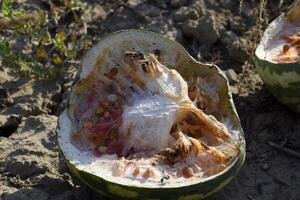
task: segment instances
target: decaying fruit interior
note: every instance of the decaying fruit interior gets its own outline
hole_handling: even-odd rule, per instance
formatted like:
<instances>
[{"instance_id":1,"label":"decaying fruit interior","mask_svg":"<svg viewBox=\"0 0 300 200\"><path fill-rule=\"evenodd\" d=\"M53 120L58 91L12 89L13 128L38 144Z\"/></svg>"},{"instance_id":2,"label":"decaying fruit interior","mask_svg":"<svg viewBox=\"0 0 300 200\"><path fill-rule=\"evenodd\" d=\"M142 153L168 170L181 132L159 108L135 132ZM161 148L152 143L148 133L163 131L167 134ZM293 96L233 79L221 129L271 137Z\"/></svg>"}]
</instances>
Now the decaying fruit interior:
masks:
<instances>
[{"instance_id":1,"label":"decaying fruit interior","mask_svg":"<svg viewBox=\"0 0 300 200\"><path fill-rule=\"evenodd\" d=\"M152 185L174 183L179 183L183 181L208 177L224 170L235 158L238 153L237 139L240 132L231 130L229 124L220 123L214 116L205 114L202 110L204 103L209 107L211 113L218 112L216 104L219 100L216 88L212 85L206 84L206 80L198 78L186 82L176 70L167 68L162 64L159 50L148 52L134 50L119 49L115 50L107 49L104 54L100 57L89 75L78 81L74 86L71 94L68 111L72 126L72 132L70 136L71 143L78 153L77 161L89 166L89 169L93 168L93 173L112 181L129 184L140 183ZM210 102L203 102L202 97L206 91L211 97Z\"/></svg>"},{"instance_id":2,"label":"decaying fruit interior","mask_svg":"<svg viewBox=\"0 0 300 200\"><path fill-rule=\"evenodd\" d=\"M289 35L282 35L282 40L286 41L285 42L282 47L282 51L274 58L273 57L273 61L280 63L299 62L300 60L300 32L297 33Z\"/></svg>"},{"instance_id":3,"label":"decaying fruit interior","mask_svg":"<svg viewBox=\"0 0 300 200\"><path fill-rule=\"evenodd\" d=\"M297 0L294 6L288 13L287 16L282 15L270 24L269 28L266 31L263 38L260 46L257 51L258 56L262 59L277 63L291 63L300 61L300 4Z\"/></svg>"}]
</instances>

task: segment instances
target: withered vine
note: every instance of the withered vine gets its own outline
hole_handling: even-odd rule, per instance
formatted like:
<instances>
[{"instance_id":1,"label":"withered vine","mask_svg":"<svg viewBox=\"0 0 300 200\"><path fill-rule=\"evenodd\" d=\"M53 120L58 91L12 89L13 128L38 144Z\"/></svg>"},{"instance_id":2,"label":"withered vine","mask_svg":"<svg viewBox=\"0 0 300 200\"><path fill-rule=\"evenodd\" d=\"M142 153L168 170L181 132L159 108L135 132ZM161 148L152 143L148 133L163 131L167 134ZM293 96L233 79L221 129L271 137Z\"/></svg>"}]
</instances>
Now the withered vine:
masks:
<instances>
[{"instance_id":1,"label":"withered vine","mask_svg":"<svg viewBox=\"0 0 300 200\"><path fill-rule=\"evenodd\" d=\"M0 38L0 67L3 66L13 68L19 71L20 73L38 78L47 78L57 76L64 66L71 62L76 61L79 52L87 47L86 32L86 26L79 16L80 13L85 9L83 4L78 0L58 0L56 5L53 1L48 1L46 2L51 9L46 11L41 10L30 13L27 12L18 6L14 0L3 0L1 5L0 16L0 34L2 30L10 31L15 39L19 37L26 38L31 46L29 54L14 51L9 41L11 38ZM63 25L59 24L62 19L68 22Z\"/></svg>"}]
</instances>

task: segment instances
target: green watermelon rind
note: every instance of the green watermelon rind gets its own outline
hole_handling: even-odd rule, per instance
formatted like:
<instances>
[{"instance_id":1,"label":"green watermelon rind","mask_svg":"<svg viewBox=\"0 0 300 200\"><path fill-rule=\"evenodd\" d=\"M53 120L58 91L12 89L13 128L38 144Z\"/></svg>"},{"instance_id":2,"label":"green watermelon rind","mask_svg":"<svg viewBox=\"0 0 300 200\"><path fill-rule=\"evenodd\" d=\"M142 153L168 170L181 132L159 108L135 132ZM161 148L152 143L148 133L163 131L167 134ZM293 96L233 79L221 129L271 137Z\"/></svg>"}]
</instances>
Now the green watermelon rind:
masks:
<instances>
[{"instance_id":1,"label":"green watermelon rind","mask_svg":"<svg viewBox=\"0 0 300 200\"><path fill-rule=\"evenodd\" d=\"M119 184L112 182L107 181L99 177L87 172L78 169L71 163L65 159L67 165L71 172L74 174L84 183L99 194L108 198L113 199L117 197L124 199L142 199L146 200L155 199L165 199L190 200L203 199L210 195L219 191L231 181L235 176L238 172L242 165L245 159L245 142L240 147L240 152L237 158L227 170L227 171L223 173L215 178L207 181L196 184L178 188L149 188L128 186Z\"/></svg>"},{"instance_id":2,"label":"green watermelon rind","mask_svg":"<svg viewBox=\"0 0 300 200\"><path fill-rule=\"evenodd\" d=\"M277 63L261 58L256 50L254 58L255 65L258 73L267 87L271 92L274 96L278 100L289 107L293 110L300 113L300 62L286 63ZM281 15L273 21L265 31L264 36L262 40L257 49L261 47L268 38L269 34L271 35L273 30L277 28L276 25L280 23L285 16L286 15Z\"/></svg>"},{"instance_id":3,"label":"green watermelon rind","mask_svg":"<svg viewBox=\"0 0 300 200\"><path fill-rule=\"evenodd\" d=\"M227 168L218 174L215 175L204 180L199 180L199 183L177 187L162 187L154 188L144 187L142 185L133 186L129 186L108 181L85 171L79 170L72 162L68 161L63 152L61 153L65 158L66 163L71 172L77 176L81 181L101 195L113 199L117 198L120 199L171 199L185 200L202 199L218 191L231 181L232 178L237 174L245 159L246 150L246 146L239 118L234 105L231 93L229 90L229 84L227 79L223 72L215 65L209 64L202 64L193 59L181 45L176 42L166 38L158 34L141 30L129 30L131 29L114 32L102 40L104 40L119 34L132 34L137 33L162 40L168 45L176 47L180 53L182 58L178 64L174 67L184 78L195 75L202 77L211 76L209 77L215 76L219 86L219 94L221 97L220 105L222 108L222 115L217 117L219 119L229 117L232 121L233 128L240 131L239 140L239 152L237 156ZM60 119L56 131L58 136L57 138L59 141L60 127L64 125L60 123ZM81 68L77 75L77 82L81 72Z\"/></svg>"},{"instance_id":4,"label":"green watermelon rind","mask_svg":"<svg viewBox=\"0 0 300 200\"><path fill-rule=\"evenodd\" d=\"M256 55L255 62L256 68L263 81L274 96L277 99L282 103L286 105L295 111L300 113L300 63L276 64L260 59ZM298 81L291 81L291 77L298 79Z\"/></svg>"}]
</instances>

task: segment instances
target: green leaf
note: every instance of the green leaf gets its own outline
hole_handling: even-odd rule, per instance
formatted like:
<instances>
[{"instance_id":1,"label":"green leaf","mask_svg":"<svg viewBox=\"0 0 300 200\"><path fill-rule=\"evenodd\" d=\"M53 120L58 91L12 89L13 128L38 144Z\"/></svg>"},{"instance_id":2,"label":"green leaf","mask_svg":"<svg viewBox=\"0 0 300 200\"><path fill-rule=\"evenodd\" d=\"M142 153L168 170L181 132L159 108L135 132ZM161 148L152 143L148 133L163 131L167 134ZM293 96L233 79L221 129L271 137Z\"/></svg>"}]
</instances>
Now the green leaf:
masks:
<instances>
[{"instance_id":1,"label":"green leaf","mask_svg":"<svg viewBox=\"0 0 300 200\"><path fill-rule=\"evenodd\" d=\"M4 17L11 17L12 15L12 10L13 12L12 8L13 2L12 0L3 0L2 3L2 7L1 11Z\"/></svg>"},{"instance_id":2,"label":"green leaf","mask_svg":"<svg viewBox=\"0 0 300 200\"><path fill-rule=\"evenodd\" d=\"M57 32L53 41L54 46L61 54L66 55L67 53L67 49L64 43L66 39L66 37L64 31L59 31L58 34Z\"/></svg>"},{"instance_id":3,"label":"green leaf","mask_svg":"<svg viewBox=\"0 0 300 200\"><path fill-rule=\"evenodd\" d=\"M68 58L75 60L74 59L76 58L77 54L77 50L75 49L71 49L73 50L68 50Z\"/></svg>"},{"instance_id":4,"label":"green leaf","mask_svg":"<svg viewBox=\"0 0 300 200\"><path fill-rule=\"evenodd\" d=\"M2 40L0 40L0 56L5 56L11 54L11 48L8 42L6 42Z\"/></svg>"}]
</instances>

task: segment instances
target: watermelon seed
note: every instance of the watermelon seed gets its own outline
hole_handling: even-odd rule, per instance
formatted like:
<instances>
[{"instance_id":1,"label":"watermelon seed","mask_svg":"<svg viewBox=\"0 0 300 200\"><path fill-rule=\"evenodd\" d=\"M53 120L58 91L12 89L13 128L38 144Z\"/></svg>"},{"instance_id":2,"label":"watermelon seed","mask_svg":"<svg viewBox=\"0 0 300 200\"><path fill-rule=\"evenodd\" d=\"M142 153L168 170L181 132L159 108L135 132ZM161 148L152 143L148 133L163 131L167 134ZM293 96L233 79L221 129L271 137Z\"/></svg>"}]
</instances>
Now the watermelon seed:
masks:
<instances>
[{"instance_id":1,"label":"watermelon seed","mask_svg":"<svg viewBox=\"0 0 300 200\"><path fill-rule=\"evenodd\" d=\"M110 75L114 77L115 76L118 74L118 69L114 67L114 69L113 67L110 71Z\"/></svg>"},{"instance_id":2,"label":"watermelon seed","mask_svg":"<svg viewBox=\"0 0 300 200\"><path fill-rule=\"evenodd\" d=\"M190 167L186 167L182 169L182 174L183 172L184 177L189 178L193 176L193 171Z\"/></svg>"},{"instance_id":3,"label":"watermelon seed","mask_svg":"<svg viewBox=\"0 0 300 200\"><path fill-rule=\"evenodd\" d=\"M140 173L140 169L138 168L136 168L133 173L134 176L138 176Z\"/></svg>"},{"instance_id":4,"label":"watermelon seed","mask_svg":"<svg viewBox=\"0 0 300 200\"><path fill-rule=\"evenodd\" d=\"M154 172L153 169L149 168L147 168L143 175L143 178L147 178L152 177L154 176Z\"/></svg>"},{"instance_id":5,"label":"watermelon seed","mask_svg":"<svg viewBox=\"0 0 300 200\"><path fill-rule=\"evenodd\" d=\"M289 50L289 45L285 44L283 47L283 53L287 53Z\"/></svg>"}]
</instances>

